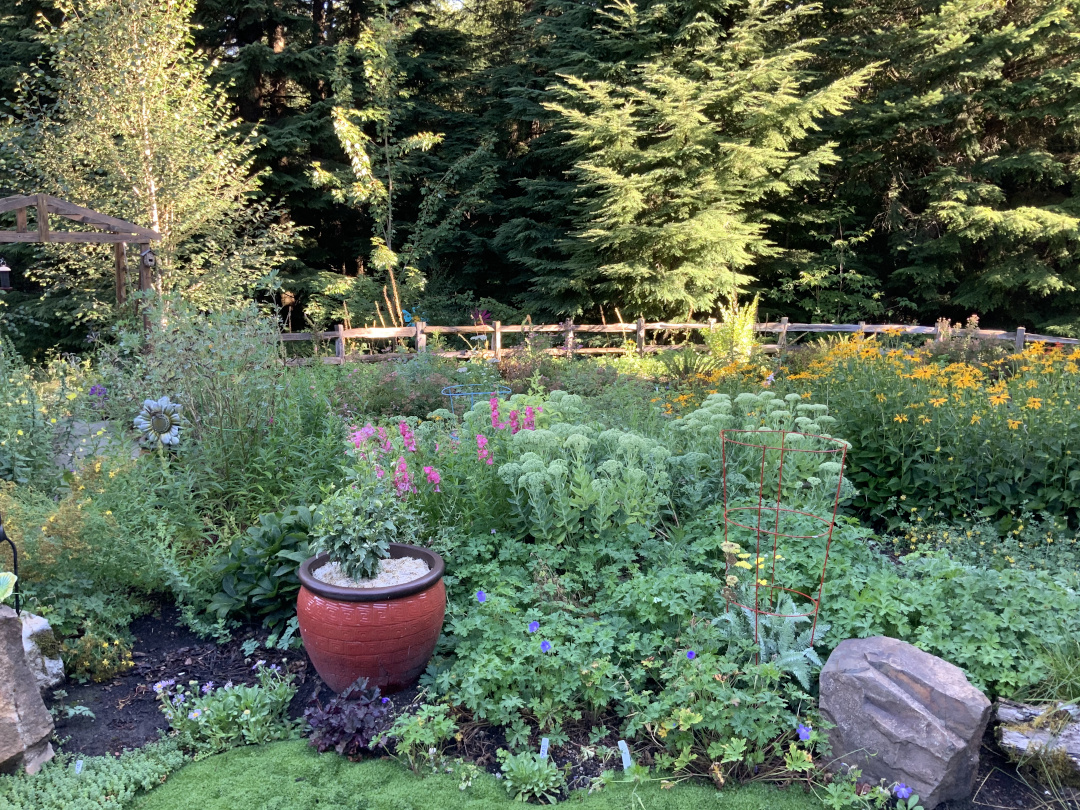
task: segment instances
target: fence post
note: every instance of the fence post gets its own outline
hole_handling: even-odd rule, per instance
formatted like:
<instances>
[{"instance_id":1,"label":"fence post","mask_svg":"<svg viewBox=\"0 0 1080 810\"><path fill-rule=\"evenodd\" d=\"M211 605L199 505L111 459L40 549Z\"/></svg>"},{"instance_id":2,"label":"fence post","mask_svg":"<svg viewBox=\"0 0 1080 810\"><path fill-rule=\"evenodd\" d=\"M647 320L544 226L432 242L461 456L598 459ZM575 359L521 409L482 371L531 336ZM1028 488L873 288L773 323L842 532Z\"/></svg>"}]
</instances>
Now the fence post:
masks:
<instances>
[{"instance_id":1,"label":"fence post","mask_svg":"<svg viewBox=\"0 0 1080 810\"><path fill-rule=\"evenodd\" d=\"M715 318L710 317L708 320L708 331L712 332L715 330L716 322L717 322Z\"/></svg>"},{"instance_id":2,"label":"fence post","mask_svg":"<svg viewBox=\"0 0 1080 810\"><path fill-rule=\"evenodd\" d=\"M1026 338L1026 329L1022 326L1018 326L1016 330L1015 345L1015 349L1018 353L1024 350Z\"/></svg>"},{"instance_id":3,"label":"fence post","mask_svg":"<svg viewBox=\"0 0 1080 810\"><path fill-rule=\"evenodd\" d=\"M572 356L574 348L574 325L572 317L568 318L564 331L565 337L564 350Z\"/></svg>"},{"instance_id":4,"label":"fence post","mask_svg":"<svg viewBox=\"0 0 1080 810\"><path fill-rule=\"evenodd\" d=\"M335 329L337 336L335 340L335 354L339 363L344 363L345 353L345 343L343 334L344 330L343 324L338 324Z\"/></svg>"},{"instance_id":5,"label":"fence post","mask_svg":"<svg viewBox=\"0 0 1080 810\"><path fill-rule=\"evenodd\" d=\"M787 333L789 321L788 317L781 317L780 324L780 331L777 339L778 353L782 355L786 349Z\"/></svg>"},{"instance_id":6,"label":"fence post","mask_svg":"<svg viewBox=\"0 0 1080 810\"><path fill-rule=\"evenodd\" d=\"M636 339L639 355L643 355L645 347L645 321L643 317L638 317L636 324Z\"/></svg>"},{"instance_id":7,"label":"fence post","mask_svg":"<svg viewBox=\"0 0 1080 810\"><path fill-rule=\"evenodd\" d=\"M427 323L422 321L417 321L415 325L416 333L416 349L417 353L427 352L426 339L426 334L425 330Z\"/></svg>"},{"instance_id":8,"label":"fence post","mask_svg":"<svg viewBox=\"0 0 1080 810\"><path fill-rule=\"evenodd\" d=\"M500 360L502 352L502 322L497 320L493 322L494 331L493 340L493 349L496 360Z\"/></svg>"}]
</instances>

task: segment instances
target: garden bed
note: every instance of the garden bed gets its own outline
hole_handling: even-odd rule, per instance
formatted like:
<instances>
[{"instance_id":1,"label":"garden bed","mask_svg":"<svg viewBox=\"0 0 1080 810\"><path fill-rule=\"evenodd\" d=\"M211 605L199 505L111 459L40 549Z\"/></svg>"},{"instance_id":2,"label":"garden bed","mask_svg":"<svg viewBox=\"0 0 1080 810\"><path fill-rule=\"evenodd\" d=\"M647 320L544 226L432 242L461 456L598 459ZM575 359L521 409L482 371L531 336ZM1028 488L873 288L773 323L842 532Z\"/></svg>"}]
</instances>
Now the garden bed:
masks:
<instances>
[{"instance_id":1,"label":"garden bed","mask_svg":"<svg viewBox=\"0 0 1080 810\"><path fill-rule=\"evenodd\" d=\"M265 631L253 629L237 633L231 641L221 645L200 638L179 621L179 612L173 606L163 606L156 612L135 620L131 626L136 667L106 683L66 684L66 706L82 705L91 710L96 717L57 718L56 738L62 742L62 750L89 756L120 753L123 749L139 748L157 739L168 727L152 688L155 682L166 679L245 683L255 683L252 664L261 658L278 661L296 676L298 691L290 706L289 716L299 718L313 696L326 701L332 694L318 679L302 651L274 651L272 656L261 646L248 656L241 647L247 639L265 640ZM997 748L990 731L984 741L976 793L970 801L944 804L945 810L1026 810L1043 806L1049 797L1028 786ZM583 789L604 770L617 766L616 732L590 745L587 726L568 726L568 743L551 747L550 756L558 765L571 764L567 785L570 790ZM472 762L491 774L499 772L495 751L508 746L500 729L481 723L461 723L461 737L447 748L447 757ZM413 689L391 695L395 716L415 702L418 691ZM652 764L652 751L640 747L633 756L641 764ZM612 717L607 725L614 729L620 720ZM260 754L250 751L246 756L259 758Z\"/></svg>"}]
</instances>

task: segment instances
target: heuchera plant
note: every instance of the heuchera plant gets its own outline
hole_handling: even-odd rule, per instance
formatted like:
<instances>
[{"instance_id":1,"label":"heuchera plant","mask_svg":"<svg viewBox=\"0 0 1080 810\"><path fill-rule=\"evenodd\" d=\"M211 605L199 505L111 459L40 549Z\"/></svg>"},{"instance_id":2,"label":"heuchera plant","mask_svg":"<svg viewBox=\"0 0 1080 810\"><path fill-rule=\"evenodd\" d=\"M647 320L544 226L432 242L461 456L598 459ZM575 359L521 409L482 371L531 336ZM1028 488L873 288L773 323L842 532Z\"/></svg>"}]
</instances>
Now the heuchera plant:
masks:
<instances>
[{"instance_id":1,"label":"heuchera plant","mask_svg":"<svg viewBox=\"0 0 1080 810\"><path fill-rule=\"evenodd\" d=\"M388 711L389 699L381 696L379 688L367 689L367 678L361 678L323 706L316 702L304 712L304 718L310 726L310 744L321 753L331 749L352 760L360 759L364 751L374 748L388 724Z\"/></svg>"}]
</instances>

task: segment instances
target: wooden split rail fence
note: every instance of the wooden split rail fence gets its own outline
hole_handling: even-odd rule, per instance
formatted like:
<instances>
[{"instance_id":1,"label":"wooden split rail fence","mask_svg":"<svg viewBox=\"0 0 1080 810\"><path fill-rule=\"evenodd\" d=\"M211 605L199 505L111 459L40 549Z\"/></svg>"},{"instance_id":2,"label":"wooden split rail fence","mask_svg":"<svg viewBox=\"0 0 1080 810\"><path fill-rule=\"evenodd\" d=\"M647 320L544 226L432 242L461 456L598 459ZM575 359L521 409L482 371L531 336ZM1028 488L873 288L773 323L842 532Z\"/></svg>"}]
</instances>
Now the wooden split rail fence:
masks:
<instances>
[{"instance_id":1,"label":"wooden split rail fence","mask_svg":"<svg viewBox=\"0 0 1080 810\"><path fill-rule=\"evenodd\" d=\"M575 347L577 335L602 334L634 335L637 350L640 354L678 348L671 345L647 345L647 332L714 330L718 324L714 318L702 323L647 322L641 319L632 324L581 325L572 323L537 325L505 325L498 321L490 325L454 326L437 326L421 322L405 327L372 327L347 329L340 325L333 331L292 333L281 333L281 341L334 341L335 355L322 358L326 363L363 362L402 359L402 353L347 354L347 340L413 339L417 352L427 352L427 335L451 335L484 334L491 336L491 349L433 352L439 356L464 359L478 355L500 359L504 353L503 335L562 334L564 347L548 349L552 354L590 354L623 353L622 347ZM812 333L881 333L930 335L939 340L946 336L940 327L901 325L792 323L785 317L778 321L754 324L757 333L776 333L777 342L759 347L770 353L783 352L794 336ZM1023 326L1013 331L976 329L978 338L1012 341L1018 351L1031 342L1079 345L1080 340L1028 333Z\"/></svg>"}]
</instances>

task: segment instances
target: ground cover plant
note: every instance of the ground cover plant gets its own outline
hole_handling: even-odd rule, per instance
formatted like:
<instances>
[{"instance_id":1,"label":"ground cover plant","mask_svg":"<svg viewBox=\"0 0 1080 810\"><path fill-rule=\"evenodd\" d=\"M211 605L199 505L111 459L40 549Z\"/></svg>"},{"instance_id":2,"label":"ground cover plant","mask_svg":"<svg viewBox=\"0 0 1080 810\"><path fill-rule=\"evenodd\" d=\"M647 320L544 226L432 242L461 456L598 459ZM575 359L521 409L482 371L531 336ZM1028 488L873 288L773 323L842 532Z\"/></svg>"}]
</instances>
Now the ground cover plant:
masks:
<instances>
[{"instance_id":1,"label":"ground cover plant","mask_svg":"<svg viewBox=\"0 0 1080 810\"><path fill-rule=\"evenodd\" d=\"M131 806L140 810L170 810L194 806L214 810L240 806L294 808L314 806L345 810L361 803L372 810L390 810L403 807L435 807L466 810L500 810L521 807L494 777L485 773L471 777L471 784L464 790L462 768L451 765L453 772L417 777L393 762L373 760L354 764L335 754L319 754L301 742L285 742L257 748L241 749L186 767L160 787ZM580 807L601 810L639 806L655 810L689 810L706 802L723 810L808 810L822 806L817 800L798 789L781 791L761 785L718 794L709 786L679 785L677 789L664 789L659 779L641 782L616 782L580 800Z\"/></svg>"}]
</instances>

